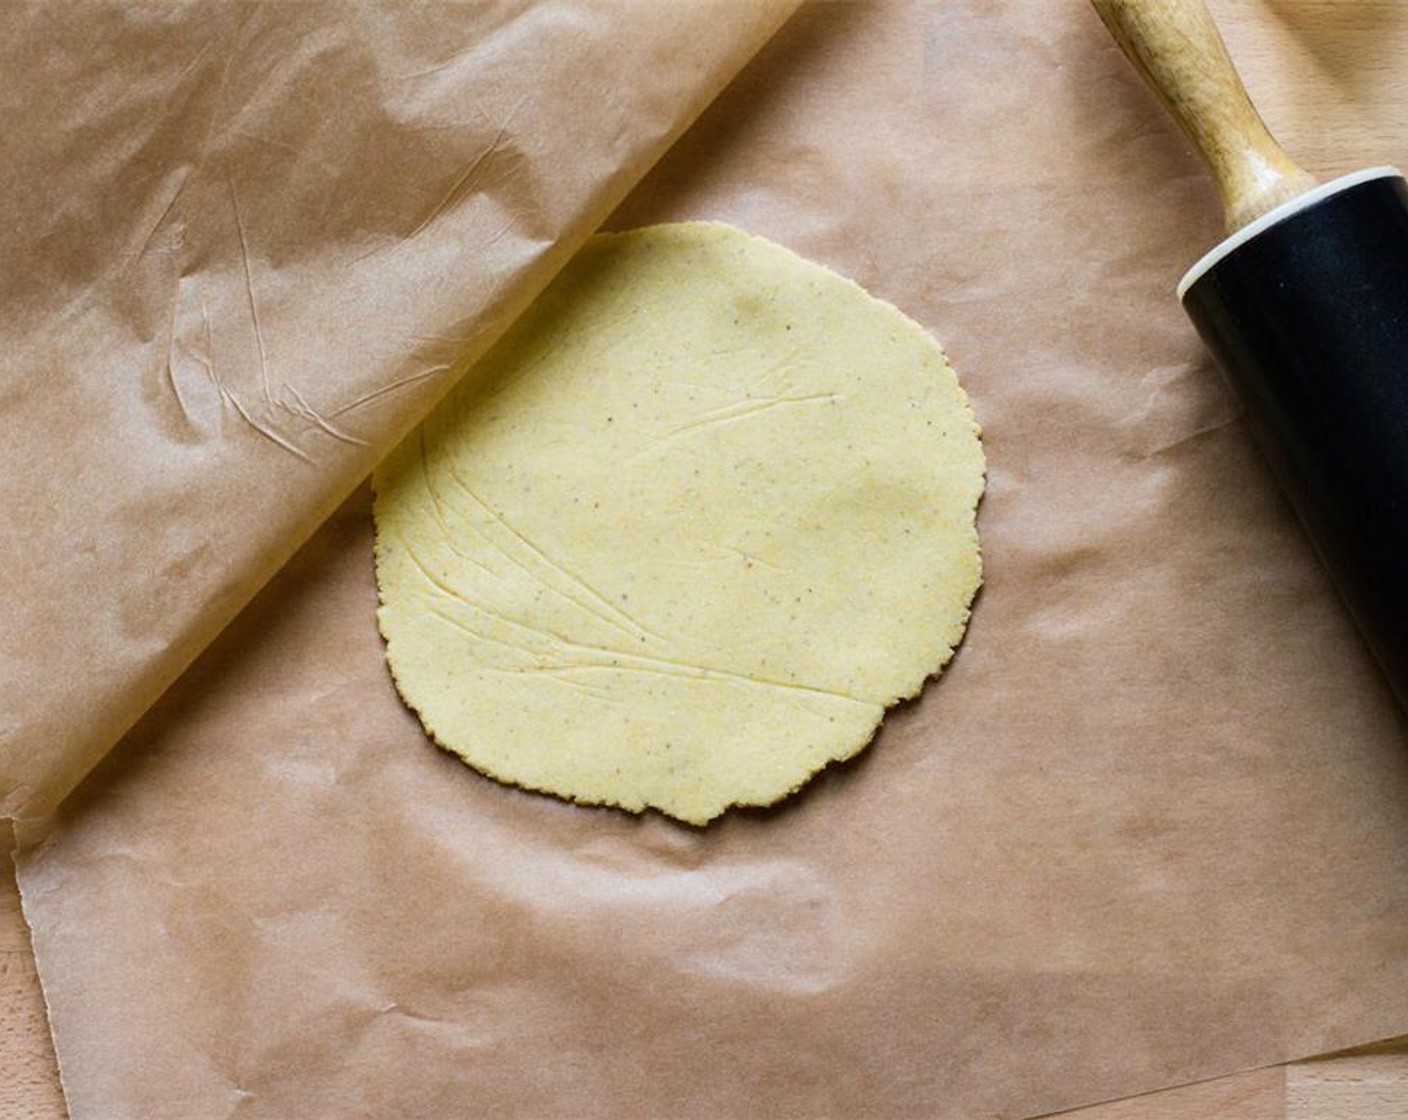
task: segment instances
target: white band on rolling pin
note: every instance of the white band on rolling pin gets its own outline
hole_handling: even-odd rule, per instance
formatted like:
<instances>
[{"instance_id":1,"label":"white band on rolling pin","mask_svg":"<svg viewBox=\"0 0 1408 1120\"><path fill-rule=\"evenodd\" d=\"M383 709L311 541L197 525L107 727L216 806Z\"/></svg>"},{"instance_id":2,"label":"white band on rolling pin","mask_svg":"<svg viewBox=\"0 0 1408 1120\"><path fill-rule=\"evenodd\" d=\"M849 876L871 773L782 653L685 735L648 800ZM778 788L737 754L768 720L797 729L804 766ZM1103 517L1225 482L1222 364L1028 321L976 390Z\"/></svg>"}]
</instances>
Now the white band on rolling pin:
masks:
<instances>
[{"instance_id":1,"label":"white band on rolling pin","mask_svg":"<svg viewBox=\"0 0 1408 1120\"><path fill-rule=\"evenodd\" d=\"M1184 274L1177 287L1177 296L1181 302L1188 289L1210 269L1230 253L1265 230L1296 213L1332 195L1371 180L1401 175L1397 167L1379 166L1354 172L1320 185L1276 207L1237 231L1206 253Z\"/></svg>"}]
</instances>

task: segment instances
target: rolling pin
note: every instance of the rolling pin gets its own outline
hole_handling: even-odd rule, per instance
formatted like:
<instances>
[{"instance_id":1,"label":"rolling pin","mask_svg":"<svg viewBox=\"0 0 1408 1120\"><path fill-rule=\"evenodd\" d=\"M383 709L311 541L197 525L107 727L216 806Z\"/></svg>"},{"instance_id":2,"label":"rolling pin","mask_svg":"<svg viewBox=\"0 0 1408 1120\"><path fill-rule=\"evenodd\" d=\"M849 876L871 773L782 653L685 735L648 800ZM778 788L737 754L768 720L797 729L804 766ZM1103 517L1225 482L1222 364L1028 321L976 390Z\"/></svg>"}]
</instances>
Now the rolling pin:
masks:
<instances>
[{"instance_id":1,"label":"rolling pin","mask_svg":"<svg viewBox=\"0 0 1408 1120\"><path fill-rule=\"evenodd\" d=\"M1099 16L1198 148L1221 197L1229 235L1188 269L1177 288L1181 304L1245 406L1248 424L1400 702L1408 710L1408 185L1393 167L1375 167L1319 184L1278 146L1250 101L1202 0L1092 0Z\"/></svg>"}]
</instances>

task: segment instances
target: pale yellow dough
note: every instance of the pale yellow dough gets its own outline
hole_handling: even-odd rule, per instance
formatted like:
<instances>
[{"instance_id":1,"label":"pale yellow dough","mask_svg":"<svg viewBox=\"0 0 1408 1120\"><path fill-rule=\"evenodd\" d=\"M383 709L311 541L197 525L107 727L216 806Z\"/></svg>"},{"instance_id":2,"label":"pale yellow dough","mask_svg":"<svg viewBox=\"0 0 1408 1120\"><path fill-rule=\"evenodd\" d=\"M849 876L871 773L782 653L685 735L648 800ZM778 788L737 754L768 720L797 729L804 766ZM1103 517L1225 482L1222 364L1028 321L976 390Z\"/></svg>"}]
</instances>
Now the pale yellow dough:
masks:
<instances>
[{"instance_id":1,"label":"pale yellow dough","mask_svg":"<svg viewBox=\"0 0 1408 1120\"><path fill-rule=\"evenodd\" d=\"M981 574L975 515L985 472L978 426L942 350L918 325L854 284L771 243L717 223L685 223L596 236L478 368L375 475L379 618L397 688L437 742L492 778L586 803L659 811L701 825L732 805L771 805L830 762L854 756L870 741L888 705L915 694L947 661L964 630Z\"/></svg>"}]
</instances>

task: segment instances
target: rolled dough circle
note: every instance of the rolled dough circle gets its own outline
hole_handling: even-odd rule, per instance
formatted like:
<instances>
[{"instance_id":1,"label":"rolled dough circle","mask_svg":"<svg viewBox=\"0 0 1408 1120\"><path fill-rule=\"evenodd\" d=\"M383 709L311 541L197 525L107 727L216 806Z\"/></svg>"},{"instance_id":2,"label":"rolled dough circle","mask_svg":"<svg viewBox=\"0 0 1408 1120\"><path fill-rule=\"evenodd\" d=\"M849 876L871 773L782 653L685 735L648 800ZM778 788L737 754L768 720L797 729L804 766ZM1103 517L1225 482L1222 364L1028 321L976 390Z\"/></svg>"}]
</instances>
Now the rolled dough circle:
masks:
<instances>
[{"instance_id":1,"label":"rolled dough circle","mask_svg":"<svg viewBox=\"0 0 1408 1120\"><path fill-rule=\"evenodd\" d=\"M497 780L587 803L658 811L700 825L733 805L770 805L798 788L815 772L866 747L889 705L913 695L950 660L981 578L975 511L984 483L984 456L968 401L939 347L917 324L849 281L774 244L718 223L684 223L595 236L478 367L374 475L379 622L396 686L437 743Z\"/></svg>"}]
</instances>

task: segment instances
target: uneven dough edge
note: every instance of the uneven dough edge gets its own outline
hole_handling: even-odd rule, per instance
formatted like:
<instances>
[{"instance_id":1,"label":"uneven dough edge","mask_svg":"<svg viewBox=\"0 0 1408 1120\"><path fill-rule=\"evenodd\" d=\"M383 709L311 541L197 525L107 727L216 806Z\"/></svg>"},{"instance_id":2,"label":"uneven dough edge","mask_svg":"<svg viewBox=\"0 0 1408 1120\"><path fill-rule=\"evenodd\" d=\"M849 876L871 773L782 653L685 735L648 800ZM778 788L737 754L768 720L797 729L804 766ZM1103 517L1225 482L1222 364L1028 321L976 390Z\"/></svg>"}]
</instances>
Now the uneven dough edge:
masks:
<instances>
[{"instance_id":1,"label":"uneven dough edge","mask_svg":"<svg viewBox=\"0 0 1408 1120\"><path fill-rule=\"evenodd\" d=\"M785 801L827 769L857 757L872 744L891 708L916 697L951 664L971 621L974 603L983 585L983 554L976 527L976 515L986 488L986 455L981 442L982 430L975 417L968 394L954 373L944 348L924 328L891 303L869 293L855 281L770 241L720 222L701 221L672 224L673 228L718 231L745 238L795 259L807 268L819 270L895 321L902 330L918 333L937 350L943 367L953 376L958 405L976 443L979 468L977 487L971 504L966 508L963 534L973 559L972 583L960 611L948 620L936 660L909 686L876 704L864 738L830 752L788 786L760 798L738 797L720 799L695 815L654 804L646 797L615 797L566 792L548 783L538 783L504 771L483 759L470 758L450 744L440 730L435 716L411 698L415 688L408 688L391 653L396 642L385 623L385 611L389 607L383 575L384 541L381 529L382 467L373 475L377 529L375 556L379 608L377 612L378 627L388 646L387 665L402 701L414 712L432 742L474 770L502 784L585 806L615 808L638 814L650 808L695 826L703 826L732 808L765 808ZM640 230L599 233L593 240L631 238Z\"/></svg>"}]
</instances>

